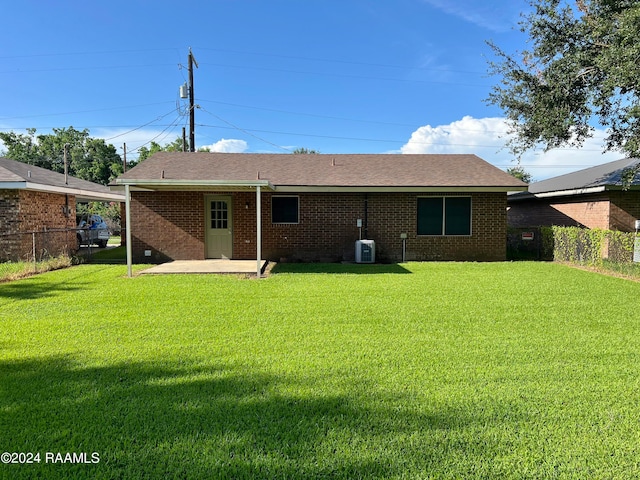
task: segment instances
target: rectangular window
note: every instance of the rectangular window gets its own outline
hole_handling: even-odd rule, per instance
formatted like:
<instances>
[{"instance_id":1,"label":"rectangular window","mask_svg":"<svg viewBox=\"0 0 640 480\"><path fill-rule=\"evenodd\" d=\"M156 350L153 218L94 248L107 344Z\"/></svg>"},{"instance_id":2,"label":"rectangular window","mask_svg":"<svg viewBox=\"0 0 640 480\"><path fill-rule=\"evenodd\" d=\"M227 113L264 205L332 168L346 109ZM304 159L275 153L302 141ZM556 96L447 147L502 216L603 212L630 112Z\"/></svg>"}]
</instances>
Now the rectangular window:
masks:
<instances>
[{"instance_id":1,"label":"rectangular window","mask_svg":"<svg viewBox=\"0 0 640 480\"><path fill-rule=\"evenodd\" d=\"M422 197L417 199L417 235L438 235L467 236L471 234L471 197Z\"/></svg>"},{"instance_id":2,"label":"rectangular window","mask_svg":"<svg viewBox=\"0 0 640 480\"><path fill-rule=\"evenodd\" d=\"M295 224L299 223L299 196L272 196L272 223L276 223Z\"/></svg>"}]
</instances>

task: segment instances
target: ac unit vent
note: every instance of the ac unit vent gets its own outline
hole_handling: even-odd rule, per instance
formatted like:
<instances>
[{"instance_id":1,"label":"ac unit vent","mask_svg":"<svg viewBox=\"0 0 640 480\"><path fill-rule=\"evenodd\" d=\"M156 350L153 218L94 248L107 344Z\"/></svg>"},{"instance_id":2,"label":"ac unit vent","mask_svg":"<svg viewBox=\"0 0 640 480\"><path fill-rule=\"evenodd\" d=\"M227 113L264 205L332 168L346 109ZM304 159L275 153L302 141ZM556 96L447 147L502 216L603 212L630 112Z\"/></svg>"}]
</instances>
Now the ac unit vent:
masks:
<instances>
[{"instance_id":1,"label":"ac unit vent","mask_svg":"<svg viewBox=\"0 0 640 480\"><path fill-rule=\"evenodd\" d=\"M357 240L356 243L356 248L355 257L356 263L375 263L375 242L372 240Z\"/></svg>"}]
</instances>

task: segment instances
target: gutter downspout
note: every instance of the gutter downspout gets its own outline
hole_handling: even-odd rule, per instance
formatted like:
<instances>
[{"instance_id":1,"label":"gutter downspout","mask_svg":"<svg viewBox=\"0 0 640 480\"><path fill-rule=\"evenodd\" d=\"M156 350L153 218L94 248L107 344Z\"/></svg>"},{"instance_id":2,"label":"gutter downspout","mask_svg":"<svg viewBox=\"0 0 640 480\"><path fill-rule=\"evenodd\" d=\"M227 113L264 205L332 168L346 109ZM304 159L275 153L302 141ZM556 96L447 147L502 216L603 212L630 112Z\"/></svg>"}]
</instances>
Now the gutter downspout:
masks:
<instances>
[{"instance_id":1,"label":"gutter downspout","mask_svg":"<svg viewBox=\"0 0 640 480\"><path fill-rule=\"evenodd\" d=\"M132 256L131 225L130 202L130 187L127 183L125 186L125 208L126 230L126 248L127 270L127 275L130 279L132 276Z\"/></svg>"},{"instance_id":2,"label":"gutter downspout","mask_svg":"<svg viewBox=\"0 0 640 480\"><path fill-rule=\"evenodd\" d=\"M364 237L365 239L369 239L368 232L368 193L365 193L364 200Z\"/></svg>"},{"instance_id":3,"label":"gutter downspout","mask_svg":"<svg viewBox=\"0 0 640 480\"><path fill-rule=\"evenodd\" d=\"M256 245L257 267L256 274L258 279L262 278L261 277L261 255L262 257L261 248L262 248L261 243L261 187L257 185L256 190L256 213L257 217L256 226Z\"/></svg>"}]
</instances>

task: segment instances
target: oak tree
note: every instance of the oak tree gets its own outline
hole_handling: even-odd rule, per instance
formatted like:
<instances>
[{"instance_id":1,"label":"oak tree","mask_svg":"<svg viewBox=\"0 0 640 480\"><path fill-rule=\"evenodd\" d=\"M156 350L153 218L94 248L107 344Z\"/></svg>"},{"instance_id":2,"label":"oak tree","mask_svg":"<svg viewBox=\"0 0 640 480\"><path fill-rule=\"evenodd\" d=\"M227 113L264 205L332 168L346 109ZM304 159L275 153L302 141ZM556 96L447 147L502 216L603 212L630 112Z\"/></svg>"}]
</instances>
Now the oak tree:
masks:
<instances>
[{"instance_id":1,"label":"oak tree","mask_svg":"<svg viewBox=\"0 0 640 480\"><path fill-rule=\"evenodd\" d=\"M548 149L570 146L581 146L594 132L594 127L599 124L607 133L603 150L618 151L630 156L638 156L640 152L640 35L640 2L633 0L529 0L532 10L521 19L521 31L528 36L529 50L511 53L490 42L499 60L491 63L491 72L500 77L498 84L494 86L487 101L504 109L512 135L508 146L518 159L525 151L538 147Z\"/></svg>"}]
</instances>

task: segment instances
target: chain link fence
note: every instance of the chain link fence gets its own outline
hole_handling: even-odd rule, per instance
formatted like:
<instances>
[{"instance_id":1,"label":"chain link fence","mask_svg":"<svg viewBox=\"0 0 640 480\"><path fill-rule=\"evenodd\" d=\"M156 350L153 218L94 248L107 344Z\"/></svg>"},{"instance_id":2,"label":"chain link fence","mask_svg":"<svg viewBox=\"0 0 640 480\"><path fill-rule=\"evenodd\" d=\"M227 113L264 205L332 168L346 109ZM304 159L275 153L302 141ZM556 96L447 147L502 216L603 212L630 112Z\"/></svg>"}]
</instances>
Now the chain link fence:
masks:
<instances>
[{"instance_id":1,"label":"chain link fence","mask_svg":"<svg viewBox=\"0 0 640 480\"><path fill-rule=\"evenodd\" d=\"M43 227L43 229L17 233L0 234L0 279L9 277L16 271L33 272L41 271L41 265L54 259L59 259L60 262L71 264L73 257L85 257L89 258L102 247L106 246L106 240L100 240L106 236L100 234L106 231L100 229L80 228L55 229Z\"/></svg>"},{"instance_id":2,"label":"chain link fence","mask_svg":"<svg viewBox=\"0 0 640 480\"><path fill-rule=\"evenodd\" d=\"M552 261L554 258L554 250L553 233L551 227L535 227L521 228L509 227L507 231L507 260L529 260Z\"/></svg>"}]
</instances>

